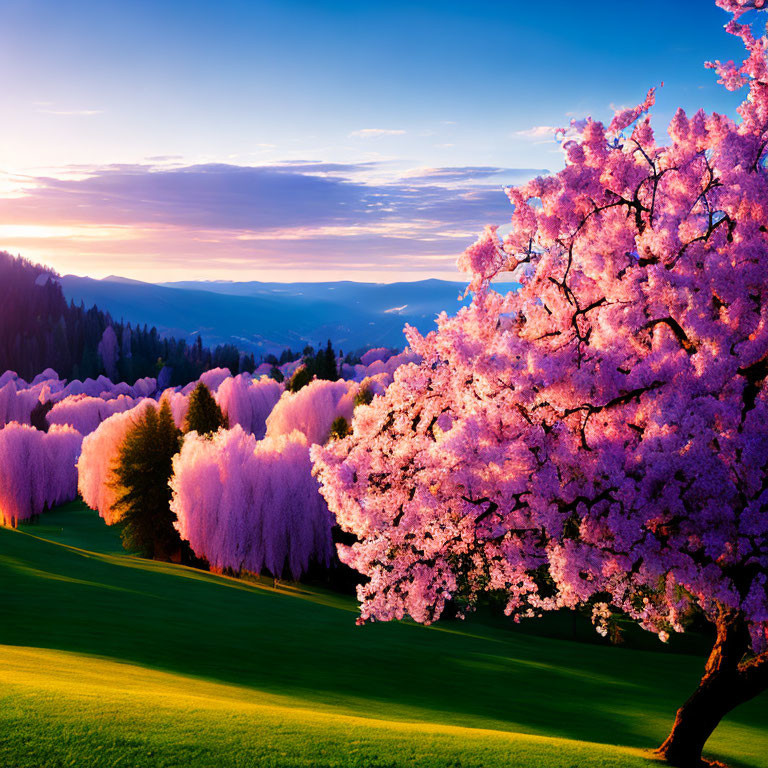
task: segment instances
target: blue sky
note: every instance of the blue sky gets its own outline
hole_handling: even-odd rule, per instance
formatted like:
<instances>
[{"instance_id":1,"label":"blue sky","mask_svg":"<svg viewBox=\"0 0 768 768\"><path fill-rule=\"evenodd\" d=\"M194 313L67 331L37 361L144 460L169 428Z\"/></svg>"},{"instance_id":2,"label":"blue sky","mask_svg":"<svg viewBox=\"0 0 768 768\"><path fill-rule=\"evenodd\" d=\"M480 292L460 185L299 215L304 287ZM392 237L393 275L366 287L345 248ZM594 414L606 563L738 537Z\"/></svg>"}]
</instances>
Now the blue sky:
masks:
<instances>
[{"instance_id":1,"label":"blue sky","mask_svg":"<svg viewBox=\"0 0 768 768\"><path fill-rule=\"evenodd\" d=\"M665 81L654 115L663 126L677 105L733 113L739 97L725 92L702 66L705 59L738 57L738 44L721 29L728 17L707 0L632 3L574 2L232 2L3 0L0 4L0 65L7 76L0 94L0 246L47 262L62 271L99 276L115 272L148 280L198 277L236 279L404 279L454 275L454 259L484 222L502 223L508 214L501 186L562 166L560 151L545 129L585 115L610 119L612 108L638 103L649 87Z\"/></svg>"}]
</instances>

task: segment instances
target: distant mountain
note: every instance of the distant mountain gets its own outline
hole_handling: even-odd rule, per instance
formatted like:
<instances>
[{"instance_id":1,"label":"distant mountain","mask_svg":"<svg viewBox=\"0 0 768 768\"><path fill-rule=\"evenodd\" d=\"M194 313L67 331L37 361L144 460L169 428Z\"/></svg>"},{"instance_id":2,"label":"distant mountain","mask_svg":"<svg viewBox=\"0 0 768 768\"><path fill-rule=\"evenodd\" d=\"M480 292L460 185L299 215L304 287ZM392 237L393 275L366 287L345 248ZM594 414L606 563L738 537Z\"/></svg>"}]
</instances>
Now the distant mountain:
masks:
<instances>
[{"instance_id":1,"label":"distant mountain","mask_svg":"<svg viewBox=\"0 0 768 768\"><path fill-rule=\"evenodd\" d=\"M122 381L132 384L139 378L157 376L161 367L167 366L167 382L173 384L185 384L198 378L202 372L212 367L225 366L233 370L254 370L253 355L241 353L234 345L223 345L211 350L199 343L187 344L186 337L179 341L171 335L160 336L157 331L134 311L133 327L114 318L89 300L75 305L66 301L57 274L48 268L0 251L0 373L10 369L29 381L49 367L65 379L95 378L105 372L115 384Z\"/></svg>"},{"instance_id":2,"label":"distant mountain","mask_svg":"<svg viewBox=\"0 0 768 768\"><path fill-rule=\"evenodd\" d=\"M350 282L288 283L193 281L153 284L113 277L97 280L67 275L60 280L67 299L99 306L116 318L153 325L163 334L189 338L201 333L208 344L236 344L242 351L266 354L278 352L287 346L297 351L308 343L316 345L330 339L335 347L345 351L378 346L403 347L405 342L402 330L407 322L425 333L433 328L436 315L443 311L454 313L461 305L459 298L465 287L463 283L435 280L383 284Z\"/></svg>"}]
</instances>

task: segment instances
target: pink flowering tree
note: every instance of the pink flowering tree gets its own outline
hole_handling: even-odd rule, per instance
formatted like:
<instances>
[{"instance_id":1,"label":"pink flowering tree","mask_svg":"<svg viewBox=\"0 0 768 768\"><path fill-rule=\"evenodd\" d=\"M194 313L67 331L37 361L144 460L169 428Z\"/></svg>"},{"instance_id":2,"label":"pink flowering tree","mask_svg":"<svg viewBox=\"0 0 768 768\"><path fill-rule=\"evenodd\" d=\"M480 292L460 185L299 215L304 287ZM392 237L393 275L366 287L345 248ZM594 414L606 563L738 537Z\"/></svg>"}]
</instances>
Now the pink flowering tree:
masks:
<instances>
[{"instance_id":1,"label":"pink flowering tree","mask_svg":"<svg viewBox=\"0 0 768 768\"><path fill-rule=\"evenodd\" d=\"M216 395L217 402L227 417L231 428L238 424L246 431L251 432L258 439L264 438L266 430L266 420L283 393L285 387L276 381L265 376L255 379L248 372L226 379L219 385Z\"/></svg>"},{"instance_id":2,"label":"pink flowering tree","mask_svg":"<svg viewBox=\"0 0 768 768\"><path fill-rule=\"evenodd\" d=\"M305 435L309 444L322 444L328 439L334 420L342 416L347 422L351 420L354 408L354 402L359 386L355 383L341 380L333 381L315 379L295 393L287 391L282 393L266 419L266 437L275 437L289 434L296 430Z\"/></svg>"},{"instance_id":3,"label":"pink flowering tree","mask_svg":"<svg viewBox=\"0 0 768 768\"><path fill-rule=\"evenodd\" d=\"M736 121L719 114L677 112L669 126L667 146L658 142L646 111L653 105L653 90L639 107L619 112L608 126L589 118L564 137L565 169L507 191L514 208L511 232L501 241L493 226L460 258L460 266L472 276L473 303L453 317L440 316L437 330L424 337L407 328L410 345L423 361L400 367L385 395L356 410L351 437L312 449L315 466L331 511L358 542L340 550L341 558L369 578L359 589L361 621L412 618L425 624L437 620L449 600L466 611L487 591L506 595L506 611L517 620L549 610L586 606L601 633L617 610L666 641L696 611L716 625L716 640L699 687L681 708L659 755L676 766L698 766L706 740L726 712L768 688L768 246L768 90L767 41L738 20L762 1L717 0L734 17L726 29L745 43L745 61L711 64L727 89L749 88ZM490 282L503 272L523 283L519 292L499 296Z\"/></svg>"},{"instance_id":4,"label":"pink flowering tree","mask_svg":"<svg viewBox=\"0 0 768 768\"><path fill-rule=\"evenodd\" d=\"M77 474L76 465L83 436L71 427L54 425L47 433L28 425L13 422L0 430L0 524L13 526L61 503L74 499L77 494Z\"/></svg>"},{"instance_id":5,"label":"pink flowering tree","mask_svg":"<svg viewBox=\"0 0 768 768\"><path fill-rule=\"evenodd\" d=\"M0 426L13 422L29 424L31 411L39 401L42 385L35 387L28 387L25 382L7 378L4 383L0 378Z\"/></svg>"},{"instance_id":6,"label":"pink flowering tree","mask_svg":"<svg viewBox=\"0 0 768 768\"><path fill-rule=\"evenodd\" d=\"M173 492L171 507L177 519L174 525L183 539L188 541L196 555L206 558L214 570L248 571L258 573L266 568L276 579L287 573L297 580L313 560L328 563L332 552L331 517L313 476L307 439L298 431L257 441L238 424L231 430L220 430L210 438L191 431L185 438L181 452L174 457L170 485Z\"/></svg>"},{"instance_id":7,"label":"pink flowering tree","mask_svg":"<svg viewBox=\"0 0 768 768\"><path fill-rule=\"evenodd\" d=\"M120 413L134 408L139 401L127 395L120 395L111 399L84 395L73 395L58 401L52 408L48 414L47 419L50 424L69 425L76 429L83 435L87 435L94 431L104 420L116 413Z\"/></svg>"}]
</instances>

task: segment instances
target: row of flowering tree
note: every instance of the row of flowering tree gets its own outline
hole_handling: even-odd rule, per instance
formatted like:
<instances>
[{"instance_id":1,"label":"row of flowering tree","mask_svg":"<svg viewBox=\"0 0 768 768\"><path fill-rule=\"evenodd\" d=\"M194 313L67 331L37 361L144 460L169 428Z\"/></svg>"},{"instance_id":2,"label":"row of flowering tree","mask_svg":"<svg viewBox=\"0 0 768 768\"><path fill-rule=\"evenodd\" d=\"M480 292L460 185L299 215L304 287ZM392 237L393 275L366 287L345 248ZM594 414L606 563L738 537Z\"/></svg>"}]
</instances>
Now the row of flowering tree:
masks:
<instances>
[{"instance_id":1,"label":"row of flowering tree","mask_svg":"<svg viewBox=\"0 0 768 768\"><path fill-rule=\"evenodd\" d=\"M362 382L314 380L292 393L270 378L253 379L250 375L229 376L227 371L208 371L190 394L168 390L157 400L145 397L130 409L111 415L83 439L77 466L80 493L87 504L98 511L108 525L120 525L126 547L150 557L195 562L195 557L206 560L215 571L270 573L278 579L286 575L298 579L314 562L328 566L332 558L332 518L313 475L309 445L328 441L338 423L349 424L356 404L385 389L386 374L378 373ZM0 450L4 441L0 430Z\"/></svg>"},{"instance_id":2,"label":"row of flowering tree","mask_svg":"<svg viewBox=\"0 0 768 768\"><path fill-rule=\"evenodd\" d=\"M176 428L203 434L224 425L239 426L260 441L269 430L272 437L298 429L311 440L324 440L334 419L349 420L359 383L365 381L364 390L370 394L383 391L394 370L413 355L381 349L363 355L364 361L354 367L338 362L347 381L328 382L308 380L303 388L288 396L285 385L265 375L242 374L233 376L228 368L206 370L197 381L183 387L163 388L160 379L142 378L129 385L125 382L115 383L103 375L95 379L66 381L49 368L28 382L11 370L0 374L0 524L11 525L32 518L54 505L74 499L78 491L78 464L82 442L84 456L79 481L83 497L109 521L120 515L113 508L121 494L111 479L118 450L129 429L147 418L146 409L167 401ZM288 377L303 361L285 363L282 370ZM196 398L200 393L208 397L202 408Z\"/></svg>"},{"instance_id":3,"label":"row of flowering tree","mask_svg":"<svg viewBox=\"0 0 768 768\"><path fill-rule=\"evenodd\" d=\"M665 144L657 139L647 113L654 102L653 90L638 108L619 111L608 126L590 118L564 131L565 169L507 191L514 208L510 233L501 241L493 226L459 260L472 279L473 303L453 317L440 316L437 330L423 337L410 328L407 337L422 362L400 368L385 395L357 412L350 437L313 450L326 501L342 527L359 541L341 550L342 559L369 578L359 589L361 621L399 619L407 615L424 624L438 619L449 601L466 612L484 592L506 593L506 612L517 619L550 610L588 606L601 630L617 610L662 638L683 630L693 610L715 624L716 640L698 689L680 709L659 755L676 766L700 766L703 745L726 712L768 688L768 247L768 92L767 37L756 37L741 16L764 0L717 0L733 17L726 28L747 48L744 62L710 63L728 90L749 89L735 120L719 114L676 112ZM500 295L490 287L495 276L509 272L523 284L519 292Z\"/></svg>"}]
</instances>

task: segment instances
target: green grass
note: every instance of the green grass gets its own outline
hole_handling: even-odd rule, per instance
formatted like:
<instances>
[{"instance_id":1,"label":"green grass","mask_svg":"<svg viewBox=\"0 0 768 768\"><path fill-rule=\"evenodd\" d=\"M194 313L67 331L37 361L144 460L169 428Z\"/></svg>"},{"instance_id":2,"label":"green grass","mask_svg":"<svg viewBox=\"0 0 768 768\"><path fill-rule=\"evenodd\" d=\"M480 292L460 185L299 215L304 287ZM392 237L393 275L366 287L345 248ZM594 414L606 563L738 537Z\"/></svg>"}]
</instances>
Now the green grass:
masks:
<instances>
[{"instance_id":1,"label":"green grass","mask_svg":"<svg viewBox=\"0 0 768 768\"><path fill-rule=\"evenodd\" d=\"M355 627L355 601L317 589L248 583L169 564L142 560L122 552L117 534L79 503L43 515L38 523L15 530L0 528L0 764L3 768L208 766L212 768L278 766L381 766L573 768L580 766L628 767L653 765L645 751L662 741L677 707L694 688L702 669L701 657L599 646L525 634L474 621L446 623L427 628L404 622ZM714 734L708 752L736 766L768 768L768 702L765 696L737 710Z\"/></svg>"}]
</instances>

